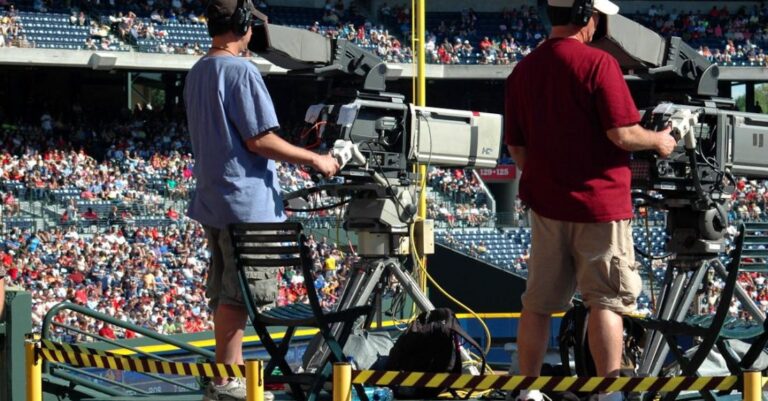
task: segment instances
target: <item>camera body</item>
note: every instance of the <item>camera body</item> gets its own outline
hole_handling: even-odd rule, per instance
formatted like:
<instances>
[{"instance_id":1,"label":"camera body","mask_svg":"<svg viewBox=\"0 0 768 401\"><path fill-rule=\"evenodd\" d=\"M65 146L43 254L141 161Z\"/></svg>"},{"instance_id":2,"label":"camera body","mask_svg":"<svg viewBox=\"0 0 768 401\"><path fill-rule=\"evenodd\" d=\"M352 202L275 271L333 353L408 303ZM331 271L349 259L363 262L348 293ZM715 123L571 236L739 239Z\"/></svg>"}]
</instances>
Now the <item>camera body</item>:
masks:
<instances>
[{"instance_id":1,"label":"camera body","mask_svg":"<svg viewBox=\"0 0 768 401\"><path fill-rule=\"evenodd\" d=\"M673 135L678 141L677 147L668 158L661 158L653 151L635 152L631 162L632 186L637 198L668 211L668 230L671 234L669 250L679 253L712 254L724 251L723 237L728 224L725 204L729 200L735 184L734 175L759 178L768 176L768 151L764 140L768 133L768 115L735 111L732 101L719 99L685 104L663 103L644 112L641 124L648 129L658 132L671 125Z\"/></svg>"},{"instance_id":2,"label":"camera body","mask_svg":"<svg viewBox=\"0 0 768 401\"><path fill-rule=\"evenodd\" d=\"M664 160L653 152L635 152L631 163L633 188L644 191L654 191L669 199L688 199L700 189L715 199L730 191L729 186L722 181L730 175L753 177L768 177L768 147L765 140L768 135L768 115L741 112L734 110L733 102L722 100L705 104L682 104L663 103L644 112L641 126L658 132L671 124L675 126L677 116L690 113L690 123L683 125L682 130L674 127L673 132L679 144L670 156Z\"/></svg>"},{"instance_id":3,"label":"camera body","mask_svg":"<svg viewBox=\"0 0 768 401\"><path fill-rule=\"evenodd\" d=\"M308 135L303 135L302 146L324 150L332 149L339 140L350 142L358 147L366 162L351 160L342 172L353 175L358 168L370 168L385 176L408 171L412 165L420 163L432 166L486 168L495 167L501 151L502 115L468 111L422 107L406 103L402 95L382 92L376 93L358 91L354 99L340 100L331 104L320 104L309 107L305 117Z\"/></svg>"}]
</instances>

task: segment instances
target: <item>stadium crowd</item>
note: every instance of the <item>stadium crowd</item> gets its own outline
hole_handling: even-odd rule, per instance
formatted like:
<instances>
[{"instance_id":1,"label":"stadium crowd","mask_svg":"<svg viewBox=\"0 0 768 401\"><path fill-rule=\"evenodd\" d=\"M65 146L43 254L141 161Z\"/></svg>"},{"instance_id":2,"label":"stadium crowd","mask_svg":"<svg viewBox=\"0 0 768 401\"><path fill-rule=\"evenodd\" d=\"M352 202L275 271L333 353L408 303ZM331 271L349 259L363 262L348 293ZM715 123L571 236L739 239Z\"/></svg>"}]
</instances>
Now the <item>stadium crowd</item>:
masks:
<instances>
[{"instance_id":1,"label":"stadium crowd","mask_svg":"<svg viewBox=\"0 0 768 401\"><path fill-rule=\"evenodd\" d=\"M194 188L193 167L184 121L166 119L159 113L145 111L121 121L97 126L64 123L44 112L38 125L0 124L0 197L3 201L0 221L8 226L0 236L0 262L9 272L7 284L23 288L33 293L33 320L38 329L47 310L57 303L68 301L162 333L193 332L210 329L209 314L203 288L205 271L209 256L202 228L173 207L186 200ZM357 259L351 247L342 247L324 238L316 240L310 237L316 271L314 283L326 308L335 304L350 268ZM101 325L72 311L57 315L58 323L107 337L131 338L135 333ZM305 278L297 270L282 271L278 303L306 302ZM44 204L46 210L59 214L43 228L12 226L13 218L24 216L32 202ZM292 191L312 185L310 174L296 166L280 163L278 173L282 189ZM162 219L152 226L138 226L136 215L163 214ZM458 196L463 202L472 203L475 187L460 194L448 187L445 196ZM338 217L342 210L335 209L322 214L301 213L301 217ZM58 330L65 340L81 341L84 336ZM310 204L319 205L328 200L317 196ZM109 206L98 210L90 206L100 204ZM461 177L464 172L454 172L447 175ZM72 196L57 197L64 190Z\"/></svg>"},{"instance_id":2,"label":"stadium crowd","mask_svg":"<svg viewBox=\"0 0 768 401\"><path fill-rule=\"evenodd\" d=\"M0 48L7 47L29 47L30 45L25 36L23 30L17 11L13 5L8 5L0 16Z\"/></svg>"},{"instance_id":3,"label":"stadium crowd","mask_svg":"<svg viewBox=\"0 0 768 401\"><path fill-rule=\"evenodd\" d=\"M154 118L133 118L104 128L68 127L44 113L38 126L3 125L0 135L0 175L2 182L3 216L23 214L22 203L34 200L54 202L51 196L57 189L76 188L76 196L59 205L72 220L89 218L76 206L79 201L99 200L113 204L136 202L165 214L168 224L152 227L137 226L126 213L110 218L95 231L85 232L80 226L52 225L49 229L10 228L1 237L0 260L9 272L8 284L26 289L35 294L33 319L39 326L45 312L58 302L69 301L165 333L190 332L211 329L203 289L203 278L208 259L206 241L200 226L172 208L164 210L171 198L184 200L193 188L192 165L183 122ZM430 204L430 214L446 221L449 227L478 227L494 218L477 196L481 189L474 176L465 171L430 168L428 179L429 187L440 195ZM348 271L356 259L355 254L324 238L317 240L311 238L316 273L313 284L319 291L324 306L330 307L336 302ZM738 180L728 211L732 219L767 220L768 181ZM282 271L278 304L306 301L306 284L298 271ZM99 327L97 323L71 313L62 313L57 318L59 323L117 338L129 338L136 334L109 327ZM310 174L291 165L281 164L278 168L281 185L287 192L311 185ZM752 284L748 290L768 310L768 298L764 275L743 277ZM450 240L450 234L445 242L480 257L489 250L485 243L460 244ZM527 252L523 252L515 261L514 270L525 271ZM149 183L160 181L163 191L151 191ZM711 290L715 297L719 283L715 280ZM89 150L102 155L100 159L90 155ZM76 335L67 340L82 340Z\"/></svg>"},{"instance_id":4,"label":"stadium crowd","mask_svg":"<svg viewBox=\"0 0 768 401\"><path fill-rule=\"evenodd\" d=\"M211 329L204 289L205 274L210 256L201 226L185 218L179 224L165 227L112 226L92 235L83 235L75 227L46 230L12 229L4 235L0 260L8 271L7 284L20 287L34 294L32 321L39 330L46 312L60 302L71 302L160 333L190 333ZM318 289L323 307L332 307L355 259L324 238L317 242L311 235L309 241L316 263L316 278L312 284ZM137 333L117 328L103 327L91 319L70 311L56 314L55 323L76 327L87 333L95 333L110 338L133 338ZM307 302L305 284L299 270L281 270L278 305L296 302ZM83 333L75 335L60 327L56 331L67 341L82 341L86 337Z\"/></svg>"},{"instance_id":5,"label":"stadium crowd","mask_svg":"<svg viewBox=\"0 0 768 401\"><path fill-rule=\"evenodd\" d=\"M192 41L177 41L166 30L168 23L199 27L206 23L203 3L189 0L158 1L154 0L128 1L115 0L105 1L61 0L44 2L36 0L18 2L23 8L43 12L66 9L71 11L70 24L90 27L90 34L82 48L94 50L122 50L138 44L142 40L151 40L153 52L199 55L204 54L207 45ZM426 44L427 62L443 64L509 64L525 56L546 37L546 31L535 7L522 5L495 13L480 13L468 8L449 16L429 22ZM693 8L667 10L663 4L651 5L647 10L624 14L666 36L679 36L699 49L700 54L718 63L739 63L745 65L765 65L765 53L763 48L768 37L768 7L762 3L749 6L721 6L706 11ZM375 52L389 62L412 62L414 53L410 46L411 30L410 6L404 5L391 5L384 3L380 6L376 20L370 20L362 16L352 1L347 7L343 1L328 0L319 12L322 17L315 21L307 20L304 24L308 29L335 38L345 38ZM0 23L0 46L24 47L34 45L25 38L23 22L12 4L8 4ZM257 1L256 6L267 13L272 10L266 1ZM280 23L280 13L276 13L276 22ZM204 30L198 30L204 36Z\"/></svg>"},{"instance_id":6,"label":"stadium crowd","mask_svg":"<svg viewBox=\"0 0 768 401\"><path fill-rule=\"evenodd\" d=\"M724 5L719 8L715 6L709 10L666 10L663 4L652 5L645 14L639 13L630 17L665 36L679 36L686 42L700 44L698 52L713 61L727 63L738 60L743 60L753 63L764 64L765 58L763 47L768 37L768 30L764 29L768 18L768 9L763 2L750 7L744 6L734 9Z\"/></svg>"},{"instance_id":7,"label":"stadium crowd","mask_svg":"<svg viewBox=\"0 0 768 401\"><path fill-rule=\"evenodd\" d=\"M449 170L431 167L427 176L428 186L439 195L434 197L428 197L428 217L446 223L448 227L477 227L489 225L495 217L482 196L483 189L476 176L470 170L456 169Z\"/></svg>"},{"instance_id":8,"label":"stadium crowd","mask_svg":"<svg viewBox=\"0 0 768 401\"><path fill-rule=\"evenodd\" d=\"M68 127L45 112L37 126L3 126L0 135L1 218L24 215L23 203L32 200L56 203L61 212L57 224L87 220L107 222L94 232L84 232L79 225L60 224L49 229L13 228L1 235L0 260L9 271L8 284L21 286L35 294L33 320L39 325L45 311L58 302L71 301L163 333L190 332L210 329L202 279L208 256L201 228L168 202L187 199L194 187L193 168L184 121L161 118L133 118L99 126L77 123ZM633 17L664 33L707 43L725 43L723 50L702 44L699 52L717 62L728 62L742 58L763 64L762 43L766 40L765 20L768 10L757 6L730 12L725 6L702 13L666 11L660 6ZM475 26L481 15L469 9L457 15L456 21L443 21L430 33L427 48L431 60L449 65L480 54L479 63L508 63L530 51L530 44L543 39L535 11L526 7L506 12L498 34L479 38ZM494 217L479 195L483 192L475 177L461 170L430 169L429 186L440 195L429 201L429 216L446 222L449 227L477 227L492 223ZM364 46L371 46L391 62L412 59L411 50L396 38L405 37L410 18L408 7L383 7L380 14L397 22L401 31L396 37L382 27L367 22L347 23L348 13L329 1L322 24L316 23L307 28L335 37L346 37ZM149 12L150 23L137 17L133 10L112 14L108 25L81 12L72 15L72 25L92 26L91 36L105 38L116 29L121 40L164 37L162 25L172 18L191 24L205 23L193 10L180 12L186 3L175 0L168 9L145 7L135 12ZM312 240L317 272L314 282L327 308L333 305L356 256L326 239ZM731 220L767 220L768 182L740 180L728 206ZM306 301L306 284L296 271L284 271L281 276L279 304ZM0 46L22 46L23 30L11 5L0 20ZM278 168L281 185L287 192L311 185L311 179L305 171L283 163ZM111 331L110 327L96 327L96 323L65 313L58 317L61 323L125 339L136 333ZM753 298L768 311L768 291L763 274L744 275L742 279ZM135 211L164 215L170 225L149 228L135 225ZM449 238L447 243L466 248L471 255L482 255L489 249L485 243L457 244ZM99 211L83 209L81 201L104 201L119 210ZM714 304L720 283L715 279L710 287L708 307ZM76 189L76 197L54 199L59 190ZM526 253L515 261L515 269L524 271ZM101 12L106 3L81 2ZM653 268L660 271L666 267L662 263ZM338 215L338 208L325 215ZM524 208L518 205L518 214L524 214Z\"/></svg>"}]
</instances>

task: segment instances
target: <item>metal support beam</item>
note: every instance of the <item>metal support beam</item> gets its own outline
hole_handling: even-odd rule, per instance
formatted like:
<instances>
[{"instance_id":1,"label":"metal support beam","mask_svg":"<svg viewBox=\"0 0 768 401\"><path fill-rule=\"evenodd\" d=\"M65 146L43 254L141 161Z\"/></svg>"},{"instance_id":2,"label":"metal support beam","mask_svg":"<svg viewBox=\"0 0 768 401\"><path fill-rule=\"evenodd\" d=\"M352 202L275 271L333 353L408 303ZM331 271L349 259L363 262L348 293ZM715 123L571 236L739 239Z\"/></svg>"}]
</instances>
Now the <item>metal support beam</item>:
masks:
<instances>
[{"instance_id":1,"label":"metal support beam","mask_svg":"<svg viewBox=\"0 0 768 401\"><path fill-rule=\"evenodd\" d=\"M25 292L17 291L6 291L6 308L5 320L0 320L0 326L4 326L4 335L0 336L0 400L21 400L26 399L26 385L27 381L25 369L19 368L25 366L26 355L25 350L26 335L32 331L31 312L31 295Z\"/></svg>"}]
</instances>

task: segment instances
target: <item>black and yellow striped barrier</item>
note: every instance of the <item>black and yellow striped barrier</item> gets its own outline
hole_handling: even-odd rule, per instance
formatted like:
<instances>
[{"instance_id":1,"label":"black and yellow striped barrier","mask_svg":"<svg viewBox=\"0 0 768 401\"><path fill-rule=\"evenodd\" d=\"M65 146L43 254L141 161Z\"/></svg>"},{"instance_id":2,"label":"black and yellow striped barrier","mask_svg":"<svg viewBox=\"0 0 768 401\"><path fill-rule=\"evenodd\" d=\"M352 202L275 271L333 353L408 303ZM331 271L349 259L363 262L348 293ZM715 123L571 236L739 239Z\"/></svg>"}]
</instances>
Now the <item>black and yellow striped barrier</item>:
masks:
<instances>
[{"instance_id":1,"label":"black and yellow striped barrier","mask_svg":"<svg viewBox=\"0 0 768 401\"><path fill-rule=\"evenodd\" d=\"M91 368L99 368L146 373L166 374L182 376L187 376L233 378L245 378L247 390L247 401L264 401L264 391L263 362L259 360L247 361L244 365L208 363L190 363L170 362L142 357L127 357L85 347L43 340L39 343L27 343L27 401L42 401L42 361L58 362L78 367Z\"/></svg>"},{"instance_id":2,"label":"black and yellow striped barrier","mask_svg":"<svg viewBox=\"0 0 768 401\"><path fill-rule=\"evenodd\" d=\"M385 386L394 385L423 388L469 389L475 391L494 389L511 391L524 389L560 392L566 391L577 392L612 392L616 391L635 392L706 391L724 391L741 390L745 401L761 401L762 390L768 382L759 372L746 372L743 377L735 376L703 377L626 377L608 378L596 377L592 378L582 377L532 377L501 375L473 375L438 373L403 372L387 371L353 371L349 363L336 363L333 369L334 388L333 401L351 401L351 385L358 384Z\"/></svg>"},{"instance_id":3,"label":"black and yellow striped barrier","mask_svg":"<svg viewBox=\"0 0 768 401\"><path fill-rule=\"evenodd\" d=\"M56 343L49 340L43 340L39 351L43 359L49 361L63 363L79 367L92 367L127 371L185 376L236 378L246 378L245 365L206 363L192 363L168 362L144 357L122 356L103 351L75 345Z\"/></svg>"},{"instance_id":4,"label":"black and yellow striped barrier","mask_svg":"<svg viewBox=\"0 0 768 401\"><path fill-rule=\"evenodd\" d=\"M633 392L660 392L696 390L726 391L736 389L740 379L736 376L710 377L621 377L611 378L593 377L531 377L500 375L479 375L436 373L381 371L352 371L351 378L353 384L364 384L382 386L401 386L423 388L438 388L484 390L494 389L511 391L525 389L561 392L565 391L578 392L612 392L616 391Z\"/></svg>"},{"instance_id":5,"label":"black and yellow striped barrier","mask_svg":"<svg viewBox=\"0 0 768 401\"><path fill-rule=\"evenodd\" d=\"M334 364L334 401L348 401L348 398L335 398L351 396L351 384L360 384L380 386L400 386L424 388L468 389L477 391L493 389L510 391L524 389L534 389L559 392L565 391L578 392L612 392L617 391L638 392L703 391L722 391L743 390L745 400L750 400L748 395L756 391L759 395L751 400L760 400L759 394L768 381L757 372L749 372L744 375L744 380L737 376L699 377L619 377L615 378L559 377L532 377L501 375L474 375L439 373L357 370L353 371L348 363ZM84 347L44 340L39 344L28 343L28 377L40 384L39 376L40 360L63 363L79 367L89 367L148 373L189 376L246 378L248 382L254 381L261 384L249 386L262 396L249 394L249 401L263 401L263 367L261 361L250 361L244 365L229 364L168 362L144 357L129 357ZM28 394L41 395L40 391L33 389ZM37 401L40 399L27 397L29 401Z\"/></svg>"}]
</instances>

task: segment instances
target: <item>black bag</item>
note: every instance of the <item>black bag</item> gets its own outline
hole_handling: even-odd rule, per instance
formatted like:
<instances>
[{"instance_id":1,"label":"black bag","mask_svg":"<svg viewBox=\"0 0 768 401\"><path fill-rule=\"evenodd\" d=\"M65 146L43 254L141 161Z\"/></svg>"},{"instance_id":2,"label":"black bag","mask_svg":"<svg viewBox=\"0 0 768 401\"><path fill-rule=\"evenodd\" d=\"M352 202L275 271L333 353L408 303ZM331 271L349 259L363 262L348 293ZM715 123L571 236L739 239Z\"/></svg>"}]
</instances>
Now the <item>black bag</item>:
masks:
<instances>
[{"instance_id":1,"label":"black bag","mask_svg":"<svg viewBox=\"0 0 768 401\"><path fill-rule=\"evenodd\" d=\"M568 376L574 374L581 377L594 377L597 372L589 349L587 323L589 310L582 304L577 303L562 317L559 336L561 360ZM622 316L624 331L622 361L620 375L624 377L633 377L640 359L641 349L640 345L645 334L644 328L631 317L626 315ZM569 351L572 347L575 361L575 372L570 372L569 365Z\"/></svg>"},{"instance_id":2,"label":"black bag","mask_svg":"<svg viewBox=\"0 0 768 401\"><path fill-rule=\"evenodd\" d=\"M464 330L460 325L453 311L447 308L440 308L432 311L421 313L398 338L391 351L387 361L386 370L395 371L443 373L462 373L462 365L460 347L462 339L476 348L482 360L481 373L485 370L486 360L482 349ZM442 388L429 388L397 387L394 390L397 399L410 398L434 398L446 389Z\"/></svg>"}]
</instances>

